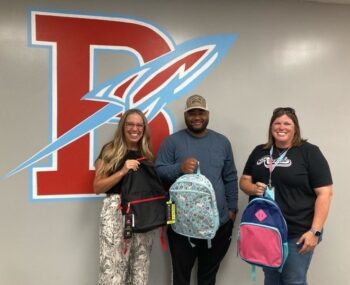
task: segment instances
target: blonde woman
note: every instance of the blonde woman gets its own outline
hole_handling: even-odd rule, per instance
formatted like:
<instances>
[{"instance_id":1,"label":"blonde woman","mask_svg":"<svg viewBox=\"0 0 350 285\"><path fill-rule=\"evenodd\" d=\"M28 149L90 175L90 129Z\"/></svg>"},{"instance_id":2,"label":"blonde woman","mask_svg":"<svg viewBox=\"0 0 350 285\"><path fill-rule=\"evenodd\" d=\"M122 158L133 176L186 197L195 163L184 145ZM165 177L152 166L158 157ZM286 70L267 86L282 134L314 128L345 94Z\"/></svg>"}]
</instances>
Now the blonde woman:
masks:
<instances>
[{"instance_id":1,"label":"blonde woman","mask_svg":"<svg viewBox=\"0 0 350 285\"><path fill-rule=\"evenodd\" d=\"M121 181L128 171L136 171L140 163L136 158L144 157L148 160L154 159L150 143L149 127L146 119L144 115L140 110L134 109L130 109L124 113L121 118L113 140L104 145L96 162L96 173L93 186L96 194L105 193L107 194L103 202L100 219L100 231L99 235L100 243L100 258L99 285L121 285L125 284L140 285L146 285L148 280L150 257L153 241L153 231L142 233L134 233L125 247L124 232L124 222L120 206Z\"/></svg>"}]
</instances>

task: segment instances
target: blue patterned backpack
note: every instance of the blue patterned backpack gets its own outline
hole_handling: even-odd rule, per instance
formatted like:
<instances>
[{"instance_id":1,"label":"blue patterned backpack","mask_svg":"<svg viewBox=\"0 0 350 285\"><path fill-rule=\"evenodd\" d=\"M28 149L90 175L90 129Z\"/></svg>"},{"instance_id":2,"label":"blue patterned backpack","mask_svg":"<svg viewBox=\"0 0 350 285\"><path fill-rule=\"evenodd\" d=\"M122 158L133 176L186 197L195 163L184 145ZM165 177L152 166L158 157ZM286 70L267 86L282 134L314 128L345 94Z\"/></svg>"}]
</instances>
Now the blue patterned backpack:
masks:
<instances>
[{"instance_id":1,"label":"blue patterned backpack","mask_svg":"<svg viewBox=\"0 0 350 285\"><path fill-rule=\"evenodd\" d=\"M173 230L177 233L192 238L203 239L207 239L210 248L210 240L214 237L219 226L219 216L217 206L215 193L211 183L205 176L200 173L199 163L198 162L197 173L183 175L176 180L169 189L170 197L171 202L175 203L176 209L176 218L175 223L171 225Z\"/></svg>"}]
</instances>

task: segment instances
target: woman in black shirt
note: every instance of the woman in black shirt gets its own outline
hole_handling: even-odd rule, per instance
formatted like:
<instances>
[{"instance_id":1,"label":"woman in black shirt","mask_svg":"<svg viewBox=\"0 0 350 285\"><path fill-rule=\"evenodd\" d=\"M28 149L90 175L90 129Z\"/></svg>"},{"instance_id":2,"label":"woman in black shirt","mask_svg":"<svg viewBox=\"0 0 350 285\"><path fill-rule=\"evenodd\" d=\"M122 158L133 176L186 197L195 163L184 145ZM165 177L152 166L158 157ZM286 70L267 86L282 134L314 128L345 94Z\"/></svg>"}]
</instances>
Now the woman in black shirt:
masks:
<instances>
[{"instance_id":1,"label":"woman in black shirt","mask_svg":"<svg viewBox=\"0 0 350 285\"><path fill-rule=\"evenodd\" d=\"M267 186L274 191L276 201L282 211L288 226L288 237L289 255L281 273L270 269L264 269L265 277L265 285L283 285L294 284L307 285L307 271L315 248L319 242L328 213L332 195L332 178L328 164L318 147L302 139L299 124L294 109L288 107L275 109L270 122L268 134L268 142L255 148L250 155L244 169L240 182L240 189L252 198L263 195Z\"/></svg>"}]
</instances>

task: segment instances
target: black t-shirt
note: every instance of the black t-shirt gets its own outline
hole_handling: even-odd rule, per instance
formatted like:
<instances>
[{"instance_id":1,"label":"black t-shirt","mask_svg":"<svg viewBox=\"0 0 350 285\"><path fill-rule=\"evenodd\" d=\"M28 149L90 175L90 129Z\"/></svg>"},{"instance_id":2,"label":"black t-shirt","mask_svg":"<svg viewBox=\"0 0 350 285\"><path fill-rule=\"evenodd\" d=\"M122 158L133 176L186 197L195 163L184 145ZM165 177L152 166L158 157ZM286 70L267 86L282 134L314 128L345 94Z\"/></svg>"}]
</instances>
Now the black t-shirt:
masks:
<instances>
[{"instance_id":1,"label":"black t-shirt","mask_svg":"<svg viewBox=\"0 0 350 285\"><path fill-rule=\"evenodd\" d=\"M141 157L141 153L138 151L129 150L127 154L126 155L119 165L116 171L116 172L120 170L124 165L125 161L129 159L136 159ZM121 192L121 187L123 178L109 190L105 193L108 195L113 194L120 194Z\"/></svg>"},{"instance_id":2,"label":"black t-shirt","mask_svg":"<svg viewBox=\"0 0 350 285\"><path fill-rule=\"evenodd\" d=\"M271 176L272 185L275 189L275 199L280 207L288 225L289 237L296 237L310 229L313 219L316 196L314 188L330 185L332 184L332 179L328 163L318 147L309 143L305 143L298 147L293 147L289 149L285 156L274 169ZM261 182L268 184L269 178L269 167L270 149L263 149L263 145L258 145L252 152L249 157L242 174L252 176L252 183ZM274 163L282 151L275 148L272 155Z\"/></svg>"}]
</instances>

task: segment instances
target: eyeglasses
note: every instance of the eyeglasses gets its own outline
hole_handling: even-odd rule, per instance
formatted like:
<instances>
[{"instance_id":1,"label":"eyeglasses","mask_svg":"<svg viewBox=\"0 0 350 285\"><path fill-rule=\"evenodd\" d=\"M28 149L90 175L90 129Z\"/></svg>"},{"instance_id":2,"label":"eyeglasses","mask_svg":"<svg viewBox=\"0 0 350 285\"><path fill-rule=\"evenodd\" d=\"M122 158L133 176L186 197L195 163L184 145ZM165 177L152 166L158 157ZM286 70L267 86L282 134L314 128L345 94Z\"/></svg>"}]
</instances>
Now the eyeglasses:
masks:
<instances>
[{"instance_id":1,"label":"eyeglasses","mask_svg":"<svg viewBox=\"0 0 350 285\"><path fill-rule=\"evenodd\" d=\"M295 115L295 110L293 108L289 107L279 107L273 110L273 114L279 113L282 112L290 113Z\"/></svg>"},{"instance_id":2,"label":"eyeglasses","mask_svg":"<svg viewBox=\"0 0 350 285\"><path fill-rule=\"evenodd\" d=\"M125 122L125 127L130 130L131 129L135 128L135 127L139 130L143 130L144 126L144 124L139 123Z\"/></svg>"}]
</instances>

